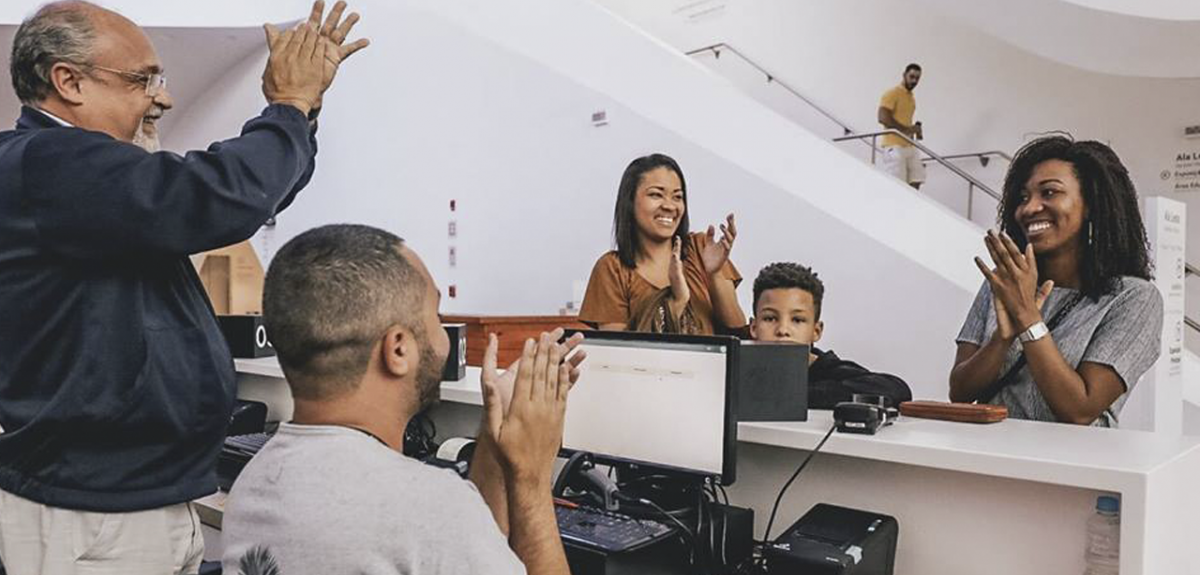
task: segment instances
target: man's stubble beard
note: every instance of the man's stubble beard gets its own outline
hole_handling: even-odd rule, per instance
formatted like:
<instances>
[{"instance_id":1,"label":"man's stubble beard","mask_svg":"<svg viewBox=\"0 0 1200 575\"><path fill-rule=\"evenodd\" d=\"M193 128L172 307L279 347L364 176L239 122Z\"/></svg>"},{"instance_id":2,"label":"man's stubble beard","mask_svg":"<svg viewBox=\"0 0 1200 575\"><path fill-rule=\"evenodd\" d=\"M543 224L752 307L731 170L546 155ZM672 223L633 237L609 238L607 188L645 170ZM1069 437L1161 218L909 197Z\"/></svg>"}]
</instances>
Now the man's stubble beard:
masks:
<instances>
[{"instance_id":1,"label":"man's stubble beard","mask_svg":"<svg viewBox=\"0 0 1200 575\"><path fill-rule=\"evenodd\" d=\"M418 413L438 403L440 396L440 386L444 370L445 358L438 358L429 341L428 335L422 330L413 330L421 350L419 358L420 365L416 379L418 391Z\"/></svg>"}]
</instances>

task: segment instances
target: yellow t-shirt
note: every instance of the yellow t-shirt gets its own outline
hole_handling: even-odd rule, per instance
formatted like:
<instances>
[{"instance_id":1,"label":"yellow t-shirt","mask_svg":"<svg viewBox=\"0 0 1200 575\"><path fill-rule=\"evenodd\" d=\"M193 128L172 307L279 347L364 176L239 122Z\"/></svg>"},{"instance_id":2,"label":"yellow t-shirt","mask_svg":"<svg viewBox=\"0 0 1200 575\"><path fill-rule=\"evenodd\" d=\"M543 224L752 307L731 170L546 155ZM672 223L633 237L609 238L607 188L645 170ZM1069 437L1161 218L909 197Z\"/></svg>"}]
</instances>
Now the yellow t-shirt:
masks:
<instances>
[{"instance_id":1,"label":"yellow t-shirt","mask_svg":"<svg viewBox=\"0 0 1200 575\"><path fill-rule=\"evenodd\" d=\"M915 98L912 93L902 85L897 85L884 93L881 98L879 106L891 111L895 120L903 126L912 126L916 105ZM890 134L883 136L882 145L886 147L894 146L909 147L913 145L905 140Z\"/></svg>"}]
</instances>

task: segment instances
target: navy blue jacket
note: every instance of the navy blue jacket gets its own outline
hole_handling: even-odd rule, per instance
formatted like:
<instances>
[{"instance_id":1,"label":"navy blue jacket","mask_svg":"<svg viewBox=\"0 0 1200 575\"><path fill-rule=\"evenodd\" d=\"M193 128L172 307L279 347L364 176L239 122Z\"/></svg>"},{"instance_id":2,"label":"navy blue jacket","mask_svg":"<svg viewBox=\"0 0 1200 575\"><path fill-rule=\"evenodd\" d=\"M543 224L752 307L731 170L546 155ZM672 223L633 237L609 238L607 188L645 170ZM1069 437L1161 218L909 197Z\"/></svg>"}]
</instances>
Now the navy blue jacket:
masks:
<instances>
[{"instance_id":1,"label":"navy blue jacket","mask_svg":"<svg viewBox=\"0 0 1200 575\"><path fill-rule=\"evenodd\" d=\"M40 112L25 107L14 131L0 132L0 428L0 489L47 505L88 511L121 512L149 509L187 501L216 491L215 466L236 391L232 361L201 283L187 255L247 240L269 218L288 205L312 174L316 149L315 133L300 110L275 104L244 125L242 135L181 157L169 152L150 153L101 133L61 126Z\"/></svg>"}]
</instances>

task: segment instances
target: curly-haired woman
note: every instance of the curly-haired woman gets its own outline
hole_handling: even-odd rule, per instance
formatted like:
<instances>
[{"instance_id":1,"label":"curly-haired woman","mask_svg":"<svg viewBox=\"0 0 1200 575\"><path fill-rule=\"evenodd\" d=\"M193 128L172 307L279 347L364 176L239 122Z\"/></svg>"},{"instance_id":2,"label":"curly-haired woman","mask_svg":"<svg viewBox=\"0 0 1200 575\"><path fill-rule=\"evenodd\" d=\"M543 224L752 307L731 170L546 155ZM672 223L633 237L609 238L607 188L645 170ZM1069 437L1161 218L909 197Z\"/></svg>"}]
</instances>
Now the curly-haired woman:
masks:
<instances>
[{"instance_id":1,"label":"curly-haired woman","mask_svg":"<svg viewBox=\"0 0 1200 575\"><path fill-rule=\"evenodd\" d=\"M1159 357L1163 314L1162 296L1151 282L1148 244L1133 185L1124 165L1110 147L1096 141L1077 141L1058 135L1033 140L1019 151L1008 172L999 209L1000 232L989 231L984 239L995 268L975 259L985 279L959 335L955 364L950 376L950 398L954 400L1006 405L1011 417L1116 428L1120 408L1137 382Z\"/></svg>"}]
</instances>

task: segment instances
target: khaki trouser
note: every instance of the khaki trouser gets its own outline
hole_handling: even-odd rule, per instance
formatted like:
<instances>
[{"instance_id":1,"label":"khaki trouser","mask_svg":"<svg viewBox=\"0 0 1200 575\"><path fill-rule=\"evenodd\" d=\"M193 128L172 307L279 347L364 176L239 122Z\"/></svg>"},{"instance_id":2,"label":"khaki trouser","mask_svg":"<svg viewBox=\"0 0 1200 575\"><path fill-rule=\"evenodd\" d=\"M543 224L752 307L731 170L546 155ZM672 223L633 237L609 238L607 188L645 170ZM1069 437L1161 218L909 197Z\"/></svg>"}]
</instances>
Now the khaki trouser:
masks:
<instances>
[{"instance_id":1,"label":"khaki trouser","mask_svg":"<svg viewBox=\"0 0 1200 575\"><path fill-rule=\"evenodd\" d=\"M190 502L157 509L124 513L102 513L70 510L43 505L0 490L0 560L9 575L192 575L198 572L204 549L198 515Z\"/></svg>"},{"instance_id":2,"label":"khaki trouser","mask_svg":"<svg viewBox=\"0 0 1200 575\"><path fill-rule=\"evenodd\" d=\"M917 148L910 146L892 146L883 148L883 170L908 184L919 184L926 181L926 170L921 159L921 153Z\"/></svg>"}]
</instances>

